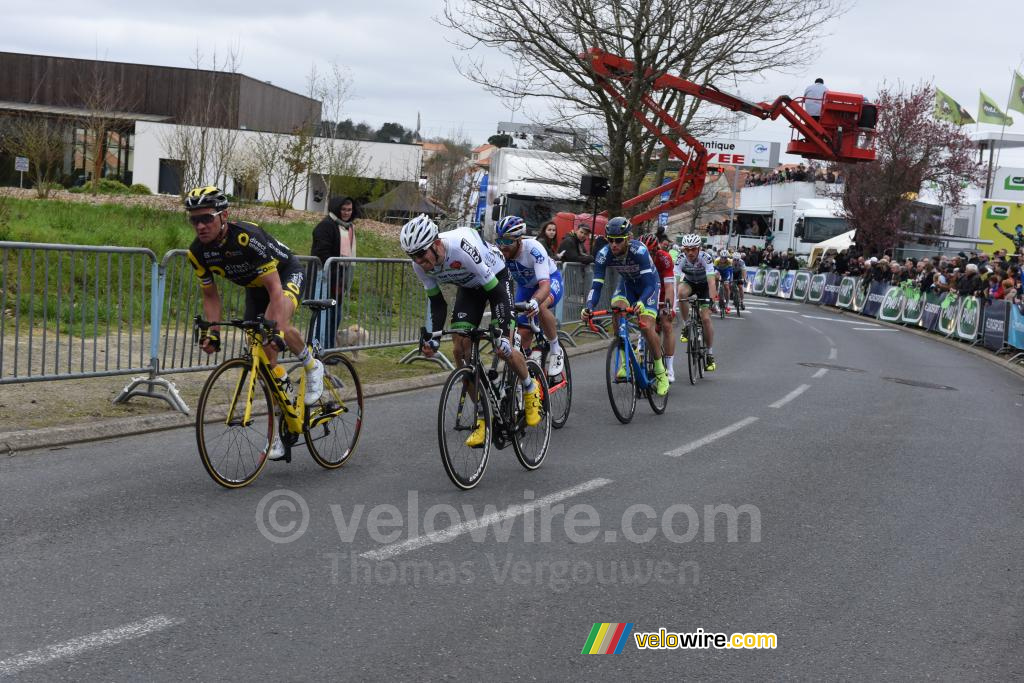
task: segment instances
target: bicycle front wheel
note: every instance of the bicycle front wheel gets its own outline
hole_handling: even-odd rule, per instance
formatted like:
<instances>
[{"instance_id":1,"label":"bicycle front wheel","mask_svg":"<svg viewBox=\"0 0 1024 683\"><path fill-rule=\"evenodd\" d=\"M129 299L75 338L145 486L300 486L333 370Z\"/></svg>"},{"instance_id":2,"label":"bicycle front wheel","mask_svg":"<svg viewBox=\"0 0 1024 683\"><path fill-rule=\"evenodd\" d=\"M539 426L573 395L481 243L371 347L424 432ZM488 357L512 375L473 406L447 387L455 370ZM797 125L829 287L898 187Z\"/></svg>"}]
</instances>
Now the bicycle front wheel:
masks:
<instances>
[{"instance_id":1,"label":"bicycle front wheel","mask_svg":"<svg viewBox=\"0 0 1024 683\"><path fill-rule=\"evenodd\" d=\"M606 359L606 381L609 399L616 418L623 424L630 422L635 412L636 400L635 378L630 367L626 348L621 339L615 338L609 346Z\"/></svg>"},{"instance_id":2,"label":"bicycle front wheel","mask_svg":"<svg viewBox=\"0 0 1024 683\"><path fill-rule=\"evenodd\" d=\"M697 331L697 365L698 373L700 378L704 378L707 351L704 338L704 329L702 324L697 324Z\"/></svg>"},{"instance_id":3,"label":"bicycle front wheel","mask_svg":"<svg viewBox=\"0 0 1024 683\"><path fill-rule=\"evenodd\" d=\"M454 485L463 490L469 490L478 484L485 472L492 436L492 424L489 402L479 382L475 380L475 369L463 367L452 372L444 385L438 411L438 436L440 452L446 473ZM474 446L465 444L482 419L485 427L482 444Z\"/></svg>"},{"instance_id":4,"label":"bicycle front wheel","mask_svg":"<svg viewBox=\"0 0 1024 683\"><path fill-rule=\"evenodd\" d=\"M563 354L564 366L561 374L548 378L548 385L547 389L549 406L552 417L552 428L561 429L567 421L570 412L572 400L572 376L569 355L563 346Z\"/></svg>"},{"instance_id":5,"label":"bicycle front wheel","mask_svg":"<svg viewBox=\"0 0 1024 683\"><path fill-rule=\"evenodd\" d=\"M319 400L309 408L309 425L304 435L307 447L315 462L326 469L336 469L344 465L353 454L360 435L363 416L363 395L359 378L353 363L342 352L332 352L321 358L325 368L324 390Z\"/></svg>"},{"instance_id":6,"label":"bicycle front wheel","mask_svg":"<svg viewBox=\"0 0 1024 683\"><path fill-rule=\"evenodd\" d=\"M531 471L540 467L547 453L552 427L552 418L548 396L548 388L544 370L537 361L530 360L526 362L529 375L539 387L541 396L540 423L531 427L526 424L522 385L513 375L512 380L516 386L515 416L513 424L515 425L512 441L513 449L521 465L526 469Z\"/></svg>"},{"instance_id":7,"label":"bicycle front wheel","mask_svg":"<svg viewBox=\"0 0 1024 683\"><path fill-rule=\"evenodd\" d=\"M732 287L732 299L736 315L738 318L742 317L740 310L740 303L741 303L739 286L735 282Z\"/></svg>"},{"instance_id":8,"label":"bicycle front wheel","mask_svg":"<svg viewBox=\"0 0 1024 683\"><path fill-rule=\"evenodd\" d=\"M699 375L697 368L699 361L699 345L697 337L697 326L690 322L687 325L688 332L687 333L687 355L689 379L691 385L695 385Z\"/></svg>"},{"instance_id":9,"label":"bicycle front wheel","mask_svg":"<svg viewBox=\"0 0 1024 683\"><path fill-rule=\"evenodd\" d=\"M252 375L252 362L241 359L230 359L214 369L204 385L199 398L196 411L196 434L198 450L205 469L214 481L227 488L241 488L252 482L264 467L274 432L274 413L270 390L260 374Z\"/></svg>"}]
</instances>

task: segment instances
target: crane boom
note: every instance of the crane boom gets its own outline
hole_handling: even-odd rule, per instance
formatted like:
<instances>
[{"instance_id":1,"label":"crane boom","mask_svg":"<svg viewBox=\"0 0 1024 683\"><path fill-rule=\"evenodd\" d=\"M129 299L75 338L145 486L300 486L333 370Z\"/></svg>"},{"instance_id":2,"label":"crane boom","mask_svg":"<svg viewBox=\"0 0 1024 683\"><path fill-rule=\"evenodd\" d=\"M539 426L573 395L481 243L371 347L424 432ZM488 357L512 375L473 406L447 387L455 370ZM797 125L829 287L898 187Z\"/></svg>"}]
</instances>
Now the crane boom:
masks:
<instances>
[{"instance_id":1,"label":"crane boom","mask_svg":"<svg viewBox=\"0 0 1024 683\"><path fill-rule=\"evenodd\" d=\"M873 145L877 110L860 95L828 91L823 98L821 114L817 119L809 114L798 100L783 95L771 103L755 103L725 92L711 85L700 85L669 73L654 78L640 98L640 107L633 108L633 116L663 143L671 155L682 162L678 177L660 186L624 201L623 208L643 205L662 193L669 192L669 198L658 205L634 216L632 221L639 223L649 220L659 213L693 200L702 192L707 172L708 156L706 148L650 96L652 92L671 90L764 120L784 119L793 127L793 135L786 152L808 158L840 162L862 162L875 160ZM639 72L632 61L593 47L583 55L590 65L600 86L614 99L626 108L632 108L618 85L629 85ZM643 73L647 79L652 75L649 69Z\"/></svg>"}]
</instances>

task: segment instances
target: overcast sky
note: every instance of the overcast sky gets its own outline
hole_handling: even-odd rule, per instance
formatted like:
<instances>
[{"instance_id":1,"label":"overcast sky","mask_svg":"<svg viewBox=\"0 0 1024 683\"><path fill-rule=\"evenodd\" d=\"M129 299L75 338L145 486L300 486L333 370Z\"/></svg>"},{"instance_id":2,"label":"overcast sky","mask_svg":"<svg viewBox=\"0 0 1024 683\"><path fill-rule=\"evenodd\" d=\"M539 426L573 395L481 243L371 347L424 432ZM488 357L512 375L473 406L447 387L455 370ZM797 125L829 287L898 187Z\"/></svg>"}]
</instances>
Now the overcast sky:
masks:
<instances>
[{"instance_id":1,"label":"overcast sky","mask_svg":"<svg viewBox=\"0 0 1024 683\"><path fill-rule=\"evenodd\" d=\"M449 42L453 37L432 20L441 10L442 0L394 0L328 3L305 0L190 3L52 0L44 5L6 3L0 29L0 50L188 67L197 44L209 59L215 48L222 53L233 44L240 50L242 73L302 93L311 64L323 67L335 61L351 70L354 92L346 116L375 125L394 120L412 129L420 111L423 136L445 135L460 128L474 143L484 142L500 120L508 120L512 114L501 102L461 77L452 63L459 55ZM1020 3L1002 0L981 3L945 0L858 0L846 15L829 25L820 60L803 75L765 74L763 83L741 85L738 93L750 99L771 99L780 94L801 95L805 86L820 75L830 89L873 95L881 83L932 81L976 115L979 87L1004 106L1013 70L1024 60L1024 43L1019 39ZM790 137L785 122L761 122L741 135L746 138L785 141ZM1024 132L1024 114L1014 112L1013 132Z\"/></svg>"}]
</instances>

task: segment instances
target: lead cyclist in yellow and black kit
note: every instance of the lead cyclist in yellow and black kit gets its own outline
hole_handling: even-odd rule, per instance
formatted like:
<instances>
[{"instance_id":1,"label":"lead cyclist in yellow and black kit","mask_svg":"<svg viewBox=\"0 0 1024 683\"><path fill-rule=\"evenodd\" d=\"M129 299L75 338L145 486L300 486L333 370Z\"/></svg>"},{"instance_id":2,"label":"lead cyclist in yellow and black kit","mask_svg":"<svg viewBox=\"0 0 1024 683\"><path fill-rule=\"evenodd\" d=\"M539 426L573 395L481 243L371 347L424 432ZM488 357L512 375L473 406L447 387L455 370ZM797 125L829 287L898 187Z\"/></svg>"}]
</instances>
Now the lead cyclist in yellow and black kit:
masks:
<instances>
[{"instance_id":1,"label":"lead cyclist in yellow and black kit","mask_svg":"<svg viewBox=\"0 0 1024 683\"><path fill-rule=\"evenodd\" d=\"M310 405L319 398L323 390L324 369L321 362L314 359L300 332L291 324L292 317L299 304L304 276L301 264L288 248L254 223L227 221L228 200L221 190L211 186L194 189L187 194L184 203L189 219L196 231L196 239L189 247L188 258L201 283L203 314L208 321L221 321L222 303L213 276L218 275L246 289L245 320L251 320L262 313L266 319L275 321L284 342L276 335L266 342L265 349L275 377L283 383L286 378L286 371L276 363L278 351L287 346L303 365L306 373L305 405ZM213 325L199 341L200 346L208 355L220 349L219 328ZM272 460L282 459L285 452L278 433L275 437L267 457Z\"/></svg>"}]
</instances>

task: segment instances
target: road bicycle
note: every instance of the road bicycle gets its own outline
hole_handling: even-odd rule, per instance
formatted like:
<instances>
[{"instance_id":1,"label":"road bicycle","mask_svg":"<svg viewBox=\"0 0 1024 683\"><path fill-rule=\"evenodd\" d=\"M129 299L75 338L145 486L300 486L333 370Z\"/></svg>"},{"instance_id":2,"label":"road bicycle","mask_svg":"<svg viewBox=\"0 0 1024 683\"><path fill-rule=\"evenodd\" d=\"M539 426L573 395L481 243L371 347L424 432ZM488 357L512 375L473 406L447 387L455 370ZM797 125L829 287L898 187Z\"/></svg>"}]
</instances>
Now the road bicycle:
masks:
<instances>
[{"instance_id":1,"label":"road bicycle","mask_svg":"<svg viewBox=\"0 0 1024 683\"><path fill-rule=\"evenodd\" d=\"M615 311L619 313L616 334L608 348L606 360L606 380L608 395L614 415L623 424L629 423L634 415L638 397L646 397L656 415L664 414L667 406L668 395L659 396L654 389L654 358L647 346L641 331L646 325L639 320L637 307L629 307ZM592 312L593 317L610 315L613 311L607 309ZM636 339L635 346L632 340L635 335ZM588 324L593 325L592 319Z\"/></svg>"},{"instance_id":2,"label":"road bicycle","mask_svg":"<svg viewBox=\"0 0 1024 683\"><path fill-rule=\"evenodd\" d=\"M571 409L572 397L572 373L568 354L563 345L563 369L560 374L547 377L547 393L549 400L552 417L552 429L561 429L567 421ZM547 362L550 351L550 343L544 336L535 318L529 318L529 325L533 332L533 342L527 356L537 361L542 368L547 369ZM525 303L516 303L513 308L518 312L524 312L530 309ZM559 331L560 340L564 342L567 335Z\"/></svg>"},{"instance_id":3,"label":"road bicycle","mask_svg":"<svg viewBox=\"0 0 1024 683\"><path fill-rule=\"evenodd\" d=\"M443 387L438 410L438 442L445 471L454 485L463 490L473 489L480 481L486 468L491 444L501 450L511 444L519 462L527 470L535 470L542 465L549 447L552 423L546 378L541 365L534 360L526 360L528 373L541 390L541 422L532 428L526 425L523 387L510 364L502 362L494 353L487 368L481 359L480 346L486 339L494 349L503 332L494 326L486 329L462 330L444 330L442 335L459 334L468 336L472 343L470 353L465 365L456 369L450 374ZM478 420L483 420L485 427L484 440L480 446L469 446L464 442L476 428ZM520 342L516 333L515 348L520 349ZM421 329L424 340L428 333Z\"/></svg>"},{"instance_id":4,"label":"road bicycle","mask_svg":"<svg viewBox=\"0 0 1024 683\"><path fill-rule=\"evenodd\" d=\"M695 385L698 378L703 378L705 370L707 351L704 339L704 330L699 311L699 304L707 302L707 299L702 300L695 296L691 296L687 299L689 306L689 317L685 324L687 343L687 355L689 378L691 385Z\"/></svg>"},{"instance_id":5,"label":"road bicycle","mask_svg":"<svg viewBox=\"0 0 1024 683\"><path fill-rule=\"evenodd\" d=\"M731 300L733 305L733 310L737 317L741 317L739 293L737 282L733 281L730 288L731 292L731 297L726 296L727 282L723 279L719 277L718 287L719 291L718 306L720 317L723 320L727 314L726 307L724 302Z\"/></svg>"},{"instance_id":6,"label":"road bicycle","mask_svg":"<svg viewBox=\"0 0 1024 683\"><path fill-rule=\"evenodd\" d=\"M265 340L272 340L280 347L280 338L276 334L276 323L259 315L255 320L205 321L198 315L194 320L194 340L198 340L200 332L214 325L239 328L245 333L247 344L241 356L226 360L213 370L204 385L197 404L196 436L199 453L206 471L219 484L228 488L241 488L254 481L265 465L275 432L275 422L285 449L284 461L291 461L291 451L301 435L314 462L327 469L341 468L352 456L360 435L364 407L361 383L353 363L341 351L322 354L312 331L317 315L311 317L307 338L314 356L325 365L324 390L320 398L309 406L304 403L306 377L300 363L291 364L288 371L299 376L294 396L290 396L291 381L281 382L274 377L264 346ZM302 301L302 305L315 313L336 306L334 299Z\"/></svg>"}]
</instances>

